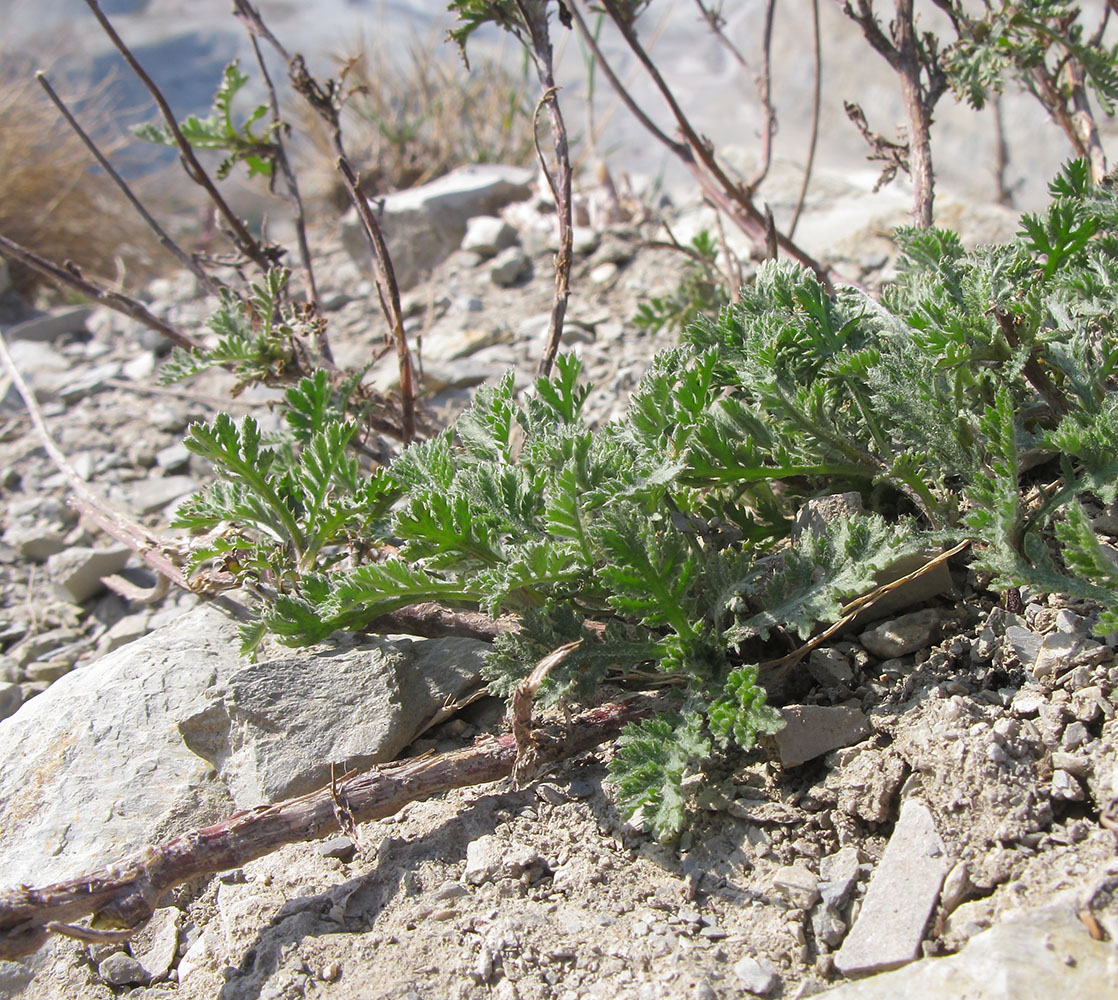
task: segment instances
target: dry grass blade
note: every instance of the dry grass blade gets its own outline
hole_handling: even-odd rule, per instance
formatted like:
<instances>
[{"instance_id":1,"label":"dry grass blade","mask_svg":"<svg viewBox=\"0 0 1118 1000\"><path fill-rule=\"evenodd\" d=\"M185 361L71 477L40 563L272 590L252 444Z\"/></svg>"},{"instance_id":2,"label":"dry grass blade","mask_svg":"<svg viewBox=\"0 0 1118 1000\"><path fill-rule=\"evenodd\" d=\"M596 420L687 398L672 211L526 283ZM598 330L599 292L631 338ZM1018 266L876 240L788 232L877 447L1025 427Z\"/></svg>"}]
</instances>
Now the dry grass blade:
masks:
<instances>
[{"instance_id":1,"label":"dry grass blade","mask_svg":"<svg viewBox=\"0 0 1118 1000\"><path fill-rule=\"evenodd\" d=\"M466 163L505 163L528 165L533 159L532 105L525 99L526 81L491 59L477 60L468 71L452 55L436 48L434 42L413 44L404 59L383 46L364 41L357 52L338 59L347 93L342 120L352 163L367 194L380 194L416 186ZM320 166L318 190L340 208L348 206L348 195L335 174L332 138L318 117L303 105L293 115L297 132L310 141L300 154L306 167Z\"/></svg>"},{"instance_id":2,"label":"dry grass blade","mask_svg":"<svg viewBox=\"0 0 1118 1000\"><path fill-rule=\"evenodd\" d=\"M139 278L151 274L150 260L157 251L155 239L123 199L93 167L93 161L78 135L74 134L31 77L18 78L12 68L0 73L0 234L50 260L71 261L84 272L117 283L125 272ZM96 93L82 98L83 117L91 133L101 136L111 134L112 115L106 98ZM23 264L13 267L13 281L25 293L44 279ZM116 141L100 139L104 149L110 153L124 144L123 136Z\"/></svg>"}]
</instances>

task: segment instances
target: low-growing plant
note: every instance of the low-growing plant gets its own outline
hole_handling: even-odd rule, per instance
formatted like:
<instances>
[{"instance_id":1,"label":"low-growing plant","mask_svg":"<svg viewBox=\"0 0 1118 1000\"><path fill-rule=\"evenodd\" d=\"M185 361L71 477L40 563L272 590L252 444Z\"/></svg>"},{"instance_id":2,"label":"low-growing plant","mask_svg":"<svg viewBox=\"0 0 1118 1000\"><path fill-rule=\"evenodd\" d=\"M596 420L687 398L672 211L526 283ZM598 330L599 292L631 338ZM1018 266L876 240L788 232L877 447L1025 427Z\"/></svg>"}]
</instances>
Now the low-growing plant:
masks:
<instances>
[{"instance_id":1,"label":"low-growing plant","mask_svg":"<svg viewBox=\"0 0 1118 1000\"><path fill-rule=\"evenodd\" d=\"M486 668L491 690L508 695L539 659L565 643L581 642L545 680L544 697L578 698L607 678L639 670L675 682L675 709L628 732L613 763L619 803L662 837L681 830L693 781L714 754L779 727L758 680L776 636L807 638L818 625L838 620L847 601L872 588L875 574L903 556L936 544L972 539L979 561L1005 587L1023 584L1103 601L1100 631L1118 629L1116 566L1090 530L1081 498L1112 502L1118 494L1118 350L1107 300L1118 274L1118 199L1110 186L1094 187L1079 160L1052 183L1053 201L1044 213L1025 217L1016 242L969 253L949 231L912 229L898 233L902 254L898 278L879 303L853 287L829 293L814 274L791 262L766 262L737 303L691 325L681 346L661 353L633 396L625 420L592 432L580 416L587 394L575 356L559 356L556 376L518 397L511 374L479 394L454 427L409 448L386 468L364 476L344 453L351 426L319 377L288 393L290 440L264 448L253 419L192 426L186 445L214 462L222 480L195 498L180 517L184 527L225 530L198 552L198 566L215 558L262 590L259 619L246 629L247 650L268 630L288 644L314 643L337 629L360 629L379 615L423 601L518 615L520 628L499 638ZM788 543L791 521L804 499L848 488L862 493L869 513ZM1042 463L1025 477L1020 470L1025 453ZM1046 484L1034 501L1030 482Z\"/></svg>"}]
</instances>

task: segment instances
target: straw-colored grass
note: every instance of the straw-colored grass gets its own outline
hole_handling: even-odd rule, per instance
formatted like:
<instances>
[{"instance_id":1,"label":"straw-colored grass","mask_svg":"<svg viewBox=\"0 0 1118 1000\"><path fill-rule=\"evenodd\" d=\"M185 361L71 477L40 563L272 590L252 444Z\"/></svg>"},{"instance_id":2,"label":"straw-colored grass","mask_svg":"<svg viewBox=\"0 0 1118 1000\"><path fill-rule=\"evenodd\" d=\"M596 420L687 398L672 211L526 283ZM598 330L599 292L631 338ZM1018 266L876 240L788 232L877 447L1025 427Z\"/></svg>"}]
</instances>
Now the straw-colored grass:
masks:
<instances>
[{"instance_id":1,"label":"straw-colored grass","mask_svg":"<svg viewBox=\"0 0 1118 1000\"><path fill-rule=\"evenodd\" d=\"M120 284L126 275L134 279L150 272L156 245L145 226L58 113L33 78L6 59L0 65L0 233L58 263L70 261L88 275ZM104 99L89 99L88 92L83 97L80 119L86 131L100 138L111 133L111 114ZM38 277L12 264L13 280L25 293L40 282ZM118 132L116 141L107 140L110 151L121 143Z\"/></svg>"},{"instance_id":2,"label":"straw-colored grass","mask_svg":"<svg viewBox=\"0 0 1118 1000\"><path fill-rule=\"evenodd\" d=\"M348 97L342 115L347 152L361 176L362 186L368 194L381 194L418 185L461 165L475 163L530 164L534 157L531 90L523 73L514 73L494 59L476 57L467 71L456 51L443 43L415 44L404 58L365 42L358 54L338 59ZM303 152L307 165L326 178L334 174L333 153L322 125L300 109L296 128L310 140L310 149ZM328 181L320 185L340 207L346 202L343 188Z\"/></svg>"}]
</instances>

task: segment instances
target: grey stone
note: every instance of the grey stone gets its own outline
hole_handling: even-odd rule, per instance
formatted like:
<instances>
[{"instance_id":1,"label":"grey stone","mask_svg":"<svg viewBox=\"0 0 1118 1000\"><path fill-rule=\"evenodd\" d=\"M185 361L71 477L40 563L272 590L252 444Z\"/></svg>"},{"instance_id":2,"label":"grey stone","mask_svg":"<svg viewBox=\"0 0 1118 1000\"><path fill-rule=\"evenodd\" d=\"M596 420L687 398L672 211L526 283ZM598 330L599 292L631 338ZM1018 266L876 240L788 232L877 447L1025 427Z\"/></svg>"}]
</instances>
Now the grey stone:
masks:
<instances>
[{"instance_id":1,"label":"grey stone","mask_svg":"<svg viewBox=\"0 0 1118 1000\"><path fill-rule=\"evenodd\" d=\"M0 682L0 720L10 717L19 709L23 701L22 691L18 683Z\"/></svg>"},{"instance_id":2,"label":"grey stone","mask_svg":"<svg viewBox=\"0 0 1118 1000\"><path fill-rule=\"evenodd\" d=\"M166 473L174 474L182 472L187 469L191 457L191 453L184 444L180 442L159 450L155 455L155 464Z\"/></svg>"},{"instance_id":3,"label":"grey stone","mask_svg":"<svg viewBox=\"0 0 1118 1000\"><path fill-rule=\"evenodd\" d=\"M1037 715L1043 706L1047 704L1047 698L1043 692L1036 688L1022 687L1013 697L1010 708L1013 714L1019 717L1031 717Z\"/></svg>"},{"instance_id":4,"label":"grey stone","mask_svg":"<svg viewBox=\"0 0 1118 1000\"><path fill-rule=\"evenodd\" d=\"M1044 637L1026 628L1016 625L1009 625L1005 633L1007 642L1020 663L1027 669L1033 665L1044 641Z\"/></svg>"},{"instance_id":5,"label":"grey stone","mask_svg":"<svg viewBox=\"0 0 1118 1000\"><path fill-rule=\"evenodd\" d=\"M197 491L201 485L199 481L188 475L173 475L169 476L150 476L130 484L127 491L129 509L140 514L145 514L157 512Z\"/></svg>"},{"instance_id":6,"label":"grey stone","mask_svg":"<svg viewBox=\"0 0 1118 1000\"><path fill-rule=\"evenodd\" d=\"M865 738L871 731L869 721L859 709L852 706L831 706L793 705L779 710L786 724L775 736L782 765L787 768L797 766L837 748L849 746Z\"/></svg>"},{"instance_id":7,"label":"grey stone","mask_svg":"<svg viewBox=\"0 0 1118 1000\"><path fill-rule=\"evenodd\" d=\"M856 922L835 958L835 968L848 975L891 969L917 959L928 920L937 902L943 881L951 865L929 809L922 801L911 797L903 803L900 816L881 861L875 870Z\"/></svg>"},{"instance_id":8,"label":"grey stone","mask_svg":"<svg viewBox=\"0 0 1118 1000\"><path fill-rule=\"evenodd\" d=\"M852 683L854 678L848 659L841 651L829 648L812 650L809 656L808 669L814 679L822 685L829 686Z\"/></svg>"},{"instance_id":9,"label":"grey stone","mask_svg":"<svg viewBox=\"0 0 1118 1000\"><path fill-rule=\"evenodd\" d=\"M463 251L475 253L484 259L497 255L500 251L513 247L517 240L516 230L501 218L496 216L476 216L468 220L465 233L460 246Z\"/></svg>"},{"instance_id":10,"label":"grey stone","mask_svg":"<svg viewBox=\"0 0 1118 1000\"><path fill-rule=\"evenodd\" d=\"M1068 725L1064 730L1060 740L1060 744L1066 751L1073 751L1077 749L1087 742L1090 737L1085 725L1081 722L1077 721Z\"/></svg>"},{"instance_id":11,"label":"grey stone","mask_svg":"<svg viewBox=\"0 0 1118 1000\"><path fill-rule=\"evenodd\" d=\"M321 856L343 861L347 863L353 859L356 853L356 845L348 836L339 835L320 842L315 849Z\"/></svg>"},{"instance_id":12,"label":"grey stone","mask_svg":"<svg viewBox=\"0 0 1118 1000\"><path fill-rule=\"evenodd\" d=\"M1103 707L1107 702L1102 687L1095 685L1080 687L1072 694L1071 703L1072 714L1081 722L1089 723L1094 721L1105 712Z\"/></svg>"},{"instance_id":13,"label":"grey stone","mask_svg":"<svg viewBox=\"0 0 1118 1000\"><path fill-rule=\"evenodd\" d=\"M505 878L517 878L534 866L544 868L547 862L532 848L505 843L495 836L488 834L468 843L466 853L466 864L463 877L468 884L477 885Z\"/></svg>"},{"instance_id":14,"label":"grey stone","mask_svg":"<svg viewBox=\"0 0 1118 1000\"><path fill-rule=\"evenodd\" d=\"M959 861L951 870L945 878L941 893L940 900L943 913L948 916L957 909L975 890L970 878L970 865L964 861Z\"/></svg>"},{"instance_id":15,"label":"grey stone","mask_svg":"<svg viewBox=\"0 0 1118 1000\"><path fill-rule=\"evenodd\" d=\"M837 987L826 994L829 1000L977 1000L1051 1000L1056 997L1093 998L1113 997L1115 990L1113 941L1094 941L1084 924L1077 918L1075 902L1058 901L1037 909L1009 914L989 930L974 935L958 954L942 958L927 958L898 970Z\"/></svg>"},{"instance_id":16,"label":"grey stone","mask_svg":"<svg viewBox=\"0 0 1118 1000\"><path fill-rule=\"evenodd\" d=\"M815 874L802 865L783 866L774 873L772 881L774 889L796 908L807 910L821 898L818 886L819 880Z\"/></svg>"},{"instance_id":17,"label":"grey stone","mask_svg":"<svg viewBox=\"0 0 1118 1000\"><path fill-rule=\"evenodd\" d=\"M513 246L500 252L492 261L489 272L491 281L499 287L509 287L515 284L529 272L531 265L530 260L521 248Z\"/></svg>"},{"instance_id":18,"label":"grey stone","mask_svg":"<svg viewBox=\"0 0 1118 1000\"><path fill-rule=\"evenodd\" d=\"M590 227L584 226L574 226L572 233L572 252L578 255L589 256L598 248L601 238L600 232Z\"/></svg>"},{"instance_id":19,"label":"grey stone","mask_svg":"<svg viewBox=\"0 0 1118 1000\"><path fill-rule=\"evenodd\" d=\"M16 548L23 557L36 562L41 562L66 548L65 529L60 525L39 523L31 524L16 523L9 527L3 534L3 542Z\"/></svg>"},{"instance_id":20,"label":"grey stone","mask_svg":"<svg viewBox=\"0 0 1118 1000\"><path fill-rule=\"evenodd\" d=\"M825 856L820 861L820 874L819 891L824 904L840 911L846 906L857 882L860 870L860 857L857 848L847 845L834 854Z\"/></svg>"},{"instance_id":21,"label":"grey stone","mask_svg":"<svg viewBox=\"0 0 1118 1000\"><path fill-rule=\"evenodd\" d=\"M32 682L41 681L52 683L72 670L72 663L62 659L50 659L32 661L25 669L27 680Z\"/></svg>"},{"instance_id":22,"label":"grey stone","mask_svg":"<svg viewBox=\"0 0 1118 1000\"><path fill-rule=\"evenodd\" d=\"M145 611L124 617L118 621L101 636L98 642L99 647L102 653L110 652L147 634L150 630L151 614Z\"/></svg>"},{"instance_id":23,"label":"grey stone","mask_svg":"<svg viewBox=\"0 0 1118 1000\"><path fill-rule=\"evenodd\" d=\"M26 341L49 342L71 333L81 330L94 310L87 306L78 306L63 309L33 317L7 330L4 336L10 341L22 340Z\"/></svg>"},{"instance_id":24,"label":"grey stone","mask_svg":"<svg viewBox=\"0 0 1118 1000\"><path fill-rule=\"evenodd\" d=\"M15 366L32 389L37 399L42 403L54 398L54 386L58 374L68 372L71 362L63 355L48 344L35 341L17 341L9 342L9 353ZM17 405L22 405L13 387L11 391L17 401Z\"/></svg>"},{"instance_id":25,"label":"grey stone","mask_svg":"<svg viewBox=\"0 0 1118 1000\"><path fill-rule=\"evenodd\" d=\"M110 361L90 368L84 368L57 381L55 391L57 397L67 404L72 404L86 398L102 387L107 380L118 378L121 373L121 362Z\"/></svg>"},{"instance_id":26,"label":"grey stone","mask_svg":"<svg viewBox=\"0 0 1118 1000\"><path fill-rule=\"evenodd\" d=\"M508 203L528 198L534 174L530 169L495 165L470 165L456 170L428 184L394 193L374 202L400 287L404 291L415 286L426 274L459 246L465 234L468 220L479 215L491 215ZM372 269L372 259L367 236L354 209L341 222L342 243L357 265L369 274Z\"/></svg>"},{"instance_id":27,"label":"grey stone","mask_svg":"<svg viewBox=\"0 0 1118 1000\"><path fill-rule=\"evenodd\" d=\"M861 644L871 653L884 659L903 656L928 647L938 635L942 620L942 613L936 609L926 609L905 615L866 631L860 637Z\"/></svg>"},{"instance_id":28,"label":"grey stone","mask_svg":"<svg viewBox=\"0 0 1118 1000\"><path fill-rule=\"evenodd\" d=\"M747 991L758 996L767 996L774 990L780 981L774 970L766 963L757 960L749 956L745 956L735 963L733 967L734 975Z\"/></svg>"},{"instance_id":29,"label":"grey stone","mask_svg":"<svg viewBox=\"0 0 1118 1000\"><path fill-rule=\"evenodd\" d=\"M333 647L317 647L310 655L302 653L240 666L221 689L209 690L181 719L177 727L187 747L212 764L240 809L310 792L330 781L332 765L362 768L392 759L437 717L447 702L474 691L481 685L480 669L490 644L467 638L414 640L375 638L358 643L347 640Z\"/></svg>"},{"instance_id":30,"label":"grey stone","mask_svg":"<svg viewBox=\"0 0 1118 1000\"><path fill-rule=\"evenodd\" d=\"M1058 769L1053 772L1051 782L1051 792L1053 799L1063 801L1080 801L1084 799L1085 793L1081 784L1075 776L1066 771Z\"/></svg>"},{"instance_id":31,"label":"grey stone","mask_svg":"<svg viewBox=\"0 0 1118 1000\"><path fill-rule=\"evenodd\" d=\"M61 599L80 605L105 589L101 578L117 573L124 568L132 554L128 546L118 545L110 548L101 549L78 547L51 556L46 563L47 572L54 584L55 591Z\"/></svg>"},{"instance_id":32,"label":"grey stone","mask_svg":"<svg viewBox=\"0 0 1118 1000\"><path fill-rule=\"evenodd\" d=\"M835 948L841 943L847 932L847 926L838 909L825 902L814 910L811 916L812 929L817 941L821 941L830 948Z\"/></svg>"},{"instance_id":33,"label":"grey stone","mask_svg":"<svg viewBox=\"0 0 1118 1000\"><path fill-rule=\"evenodd\" d=\"M166 628L61 678L0 725L0 829L0 867L5 883L23 882L37 884L62 879L105 864L142 845L218 819L229 809L228 797L205 777L210 766L184 745L175 732L175 723L201 692L239 667L237 625L214 608L204 605Z\"/></svg>"},{"instance_id":34,"label":"grey stone","mask_svg":"<svg viewBox=\"0 0 1118 1000\"><path fill-rule=\"evenodd\" d=\"M99 977L109 985L118 986L147 983L148 979L147 972L135 958L123 952L118 951L111 954L100 963L97 968Z\"/></svg>"},{"instance_id":35,"label":"grey stone","mask_svg":"<svg viewBox=\"0 0 1118 1000\"><path fill-rule=\"evenodd\" d=\"M1090 772L1092 768L1092 762L1088 757L1056 751L1050 756L1054 769L1066 771L1078 778L1085 778Z\"/></svg>"},{"instance_id":36,"label":"grey stone","mask_svg":"<svg viewBox=\"0 0 1118 1000\"><path fill-rule=\"evenodd\" d=\"M1082 644L1082 638L1068 633L1054 632L1045 636L1041 646L1031 664L1025 666L1033 680L1042 679L1069 667L1074 656Z\"/></svg>"},{"instance_id":37,"label":"grey stone","mask_svg":"<svg viewBox=\"0 0 1118 1000\"><path fill-rule=\"evenodd\" d=\"M602 285L606 284L615 278L619 271L619 265L613 262L606 262L597 265L591 269L588 276L591 284Z\"/></svg>"},{"instance_id":38,"label":"grey stone","mask_svg":"<svg viewBox=\"0 0 1118 1000\"><path fill-rule=\"evenodd\" d=\"M151 919L131 940L130 945L133 956L147 974L147 979L151 981L163 980L167 978L177 956L179 937L179 929L182 913L176 907L167 906L156 909Z\"/></svg>"}]
</instances>

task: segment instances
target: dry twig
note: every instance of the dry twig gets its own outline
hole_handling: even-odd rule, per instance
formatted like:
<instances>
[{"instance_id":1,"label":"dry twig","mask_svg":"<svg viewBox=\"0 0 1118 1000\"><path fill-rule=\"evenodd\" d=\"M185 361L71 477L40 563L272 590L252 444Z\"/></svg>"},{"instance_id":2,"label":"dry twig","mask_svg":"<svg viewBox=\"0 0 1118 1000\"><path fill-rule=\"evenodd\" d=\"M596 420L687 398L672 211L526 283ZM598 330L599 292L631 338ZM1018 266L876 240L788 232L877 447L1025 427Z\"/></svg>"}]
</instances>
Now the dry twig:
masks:
<instances>
[{"instance_id":1,"label":"dry twig","mask_svg":"<svg viewBox=\"0 0 1118 1000\"><path fill-rule=\"evenodd\" d=\"M66 933L77 919L92 914L120 927L136 929L149 919L160 897L166 890L195 878L244 865L286 844L319 839L339 830L339 812L356 824L393 815L407 803L453 789L494 781L510 775L519 753L513 735L483 738L467 749L380 766L366 773L341 779L319 791L288 801L241 811L214 825L195 830L158 845L148 846L104 869L41 888L19 886L0 893L0 959L11 959L33 953L45 943L50 933ZM655 696L639 695L624 702L588 710L575 717L567 730L551 727L533 733L538 760L544 764L577 755L616 737L625 725L650 715L658 707Z\"/></svg>"}]
</instances>

